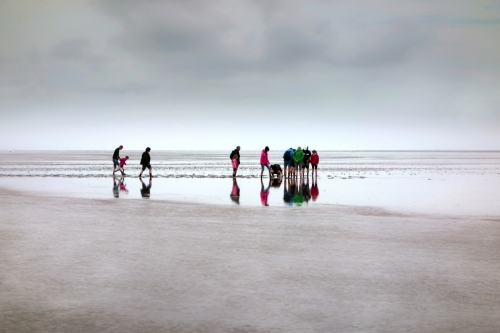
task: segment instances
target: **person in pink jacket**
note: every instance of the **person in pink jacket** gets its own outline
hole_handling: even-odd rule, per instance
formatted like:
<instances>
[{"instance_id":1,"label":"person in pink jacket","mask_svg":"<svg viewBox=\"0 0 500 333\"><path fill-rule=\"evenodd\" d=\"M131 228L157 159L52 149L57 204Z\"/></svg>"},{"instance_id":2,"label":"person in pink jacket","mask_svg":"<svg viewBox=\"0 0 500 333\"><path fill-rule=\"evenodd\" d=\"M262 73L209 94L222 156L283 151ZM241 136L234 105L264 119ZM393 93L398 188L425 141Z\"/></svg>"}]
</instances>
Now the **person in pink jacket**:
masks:
<instances>
[{"instance_id":1,"label":"person in pink jacket","mask_svg":"<svg viewBox=\"0 0 500 333\"><path fill-rule=\"evenodd\" d=\"M264 167L267 167L268 170L271 178L270 167L270 163L268 158L268 154L269 148L267 145L262 151L260 159L261 169L261 178L263 177Z\"/></svg>"},{"instance_id":2,"label":"person in pink jacket","mask_svg":"<svg viewBox=\"0 0 500 333\"><path fill-rule=\"evenodd\" d=\"M121 158L119 164L123 171L122 175L127 175L124 172L124 166L127 165L126 162L129 158L128 156L123 157L125 158Z\"/></svg>"}]
</instances>

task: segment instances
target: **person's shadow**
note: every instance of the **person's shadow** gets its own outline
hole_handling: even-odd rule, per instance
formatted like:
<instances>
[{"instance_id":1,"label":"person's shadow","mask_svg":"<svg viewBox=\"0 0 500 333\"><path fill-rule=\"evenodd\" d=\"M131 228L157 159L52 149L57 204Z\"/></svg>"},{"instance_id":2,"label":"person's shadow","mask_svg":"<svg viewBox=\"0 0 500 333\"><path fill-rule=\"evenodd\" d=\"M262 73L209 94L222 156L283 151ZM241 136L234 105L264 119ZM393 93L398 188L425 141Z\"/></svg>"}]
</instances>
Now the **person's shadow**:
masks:
<instances>
[{"instance_id":1,"label":"person's shadow","mask_svg":"<svg viewBox=\"0 0 500 333\"><path fill-rule=\"evenodd\" d=\"M235 203L238 204L240 204L239 199L240 201L240 189L237 183L237 182L236 178L233 178L233 183L230 195L231 200Z\"/></svg>"},{"instance_id":2,"label":"person's shadow","mask_svg":"<svg viewBox=\"0 0 500 333\"><path fill-rule=\"evenodd\" d=\"M143 198L150 198L150 190L152 186L152 177L150 177L149 180L149 184L146 186L142 179L143 178L139 178L140 181L142 185L142 187L140 191Z\"/></svg>"}]
</instances>

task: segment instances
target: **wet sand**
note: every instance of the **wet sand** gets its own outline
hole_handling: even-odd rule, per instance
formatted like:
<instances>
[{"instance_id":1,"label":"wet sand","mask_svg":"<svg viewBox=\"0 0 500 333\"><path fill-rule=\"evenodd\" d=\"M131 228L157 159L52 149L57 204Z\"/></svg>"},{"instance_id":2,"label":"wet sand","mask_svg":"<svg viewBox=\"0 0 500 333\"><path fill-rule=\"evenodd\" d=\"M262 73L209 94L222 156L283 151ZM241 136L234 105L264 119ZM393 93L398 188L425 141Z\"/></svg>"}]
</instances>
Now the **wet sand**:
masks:
<instances>
[{"instance_id":1,"label":"wet sand","mask_svg":"<svg viewBox=\"0 0 500 333\"><path fill-rule=\"evenodd\" d=\"M284 207L253 207L179 203L159 200L105 200L41 196L2 189L0 195L0 332L499 332L500 326L500 216L470 217L416 214L404 215L377 208L329 205L321 205L312 210Z\"/></svg>"}]
</instances>

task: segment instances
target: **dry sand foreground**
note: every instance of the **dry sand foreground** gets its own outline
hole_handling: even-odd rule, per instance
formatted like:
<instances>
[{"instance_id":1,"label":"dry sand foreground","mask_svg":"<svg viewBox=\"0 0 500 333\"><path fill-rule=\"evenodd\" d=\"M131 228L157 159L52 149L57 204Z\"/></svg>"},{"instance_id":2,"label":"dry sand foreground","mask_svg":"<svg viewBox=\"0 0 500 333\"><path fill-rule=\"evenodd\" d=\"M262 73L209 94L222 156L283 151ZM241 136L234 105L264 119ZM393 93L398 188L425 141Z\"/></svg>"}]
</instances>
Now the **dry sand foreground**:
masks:
<instances>
[{"instance_id":1,"label":"dry sand foreground","mask_svg":"<svg viewBox=\"0 0 500 333\"><path fill-rule=\"evenodd\" d=\"M0 190L0 332L500 332L500 219L393 215L380 210L333 206L314 208L213 206L142 200L100 200L36 197L10 191Z\"/></svg>"}]
</instances>

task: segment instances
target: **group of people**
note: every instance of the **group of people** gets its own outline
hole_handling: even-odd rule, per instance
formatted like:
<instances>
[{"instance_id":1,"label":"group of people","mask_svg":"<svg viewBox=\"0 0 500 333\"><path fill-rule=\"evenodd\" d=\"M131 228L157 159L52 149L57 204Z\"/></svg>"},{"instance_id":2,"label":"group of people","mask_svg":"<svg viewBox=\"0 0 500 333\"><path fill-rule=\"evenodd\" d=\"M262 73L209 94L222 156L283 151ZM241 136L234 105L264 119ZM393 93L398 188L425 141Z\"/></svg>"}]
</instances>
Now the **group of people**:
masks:
<instances>
[{"instance_id":1,"label":"group of people","mask_svg":"<svg viewBox=\"0 0 500 333\"><path fill-rule=\"evenodd\" d=\"M260 156L261 174L262 179L265 168L267 168L271 179L273 176L290 178L303 177L307 169L306 177L309 177L309 168L312 168L311 176L317 175L317 170L319 162L319 156L316 150L310 151L308 146L303 151L300 146L296 149L290 148L285 151L283 155L283 170L279 164L270 164L268 153L270 150L267 145L262 151ZM230 155L233 171L233 178L235 177L240 163L240 153L241 147L237 146L231 153Z\"/></svg>"},{"instance_id":2,"label":"group of people","mask_svg":"<svg viewBox=\"0 0 500 333\"><path fill-rule=\"evenodd\" d=\"M306 177L309 177L309 168L311 165L312 171L312 176L317 175L317 169L319 162L319 156L316 150L310 151L307 146L303 151L300 146L296 149L290 148L285 151L283 155L283 170L279 164L270 164L268 153L270 150L267 145L262 151L260 156L261 174L262 179L265 168L267 168L271 179L275 174L278 178L285 177L290 178L303 177L307 169ZM113 165L113 175L119 170L124 177L126 175L124 169L129 156L120 157L120 152L123 148L123 144L115 149L112 157ZM147 167L152 178L152 172L150 152L151 148L147 147L143 153L140 162L142 168L139 174L140 179ZM235 177L240 163L240 153L241 147L237 146L230 155L233 171L233 177Z\"/></svg>"},{"instance_id":3,"label":"group of people","mask_svg":"<svg viewBox=\"0 0 500 333\"><path fill-rule=\"evenodd\" d=\"M120 152L123 148L123 145L121 145L115 149L112 157L113 165L113 176L119 170L123 176L126 175L124 171L124 166L126 165L126 161L130 158L127 156L120 158ZM147 147L143 153L140 162L141 167L142 165L142 169L139 174L139 178L141 178L142 174L147 167L149 169L150 179L152 176L152 168L150 163L151 159L149 152L151 151L151 147Z\"/></svg>"}]
</instances>

